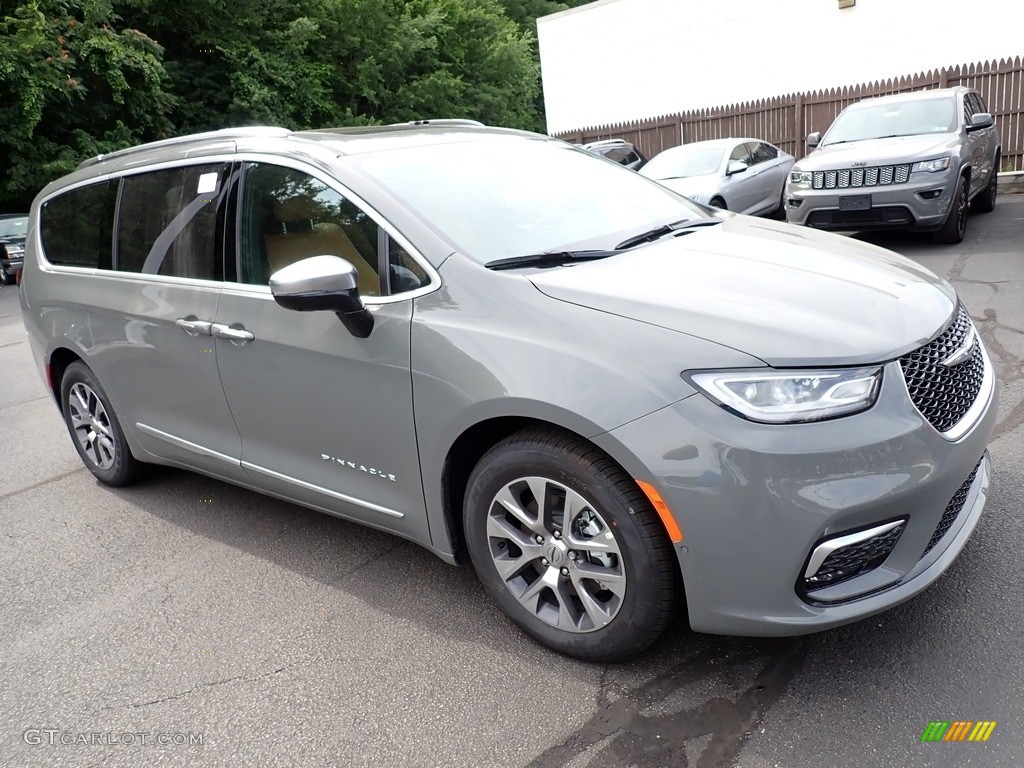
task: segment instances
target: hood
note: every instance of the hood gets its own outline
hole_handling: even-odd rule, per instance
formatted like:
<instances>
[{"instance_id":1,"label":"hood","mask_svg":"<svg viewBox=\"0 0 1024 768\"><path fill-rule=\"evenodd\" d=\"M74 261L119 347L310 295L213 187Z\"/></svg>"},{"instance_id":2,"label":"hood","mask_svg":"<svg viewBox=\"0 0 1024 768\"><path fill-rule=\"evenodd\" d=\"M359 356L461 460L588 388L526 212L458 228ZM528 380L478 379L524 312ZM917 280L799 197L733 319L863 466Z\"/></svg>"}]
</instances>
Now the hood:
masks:
<instances>
[{"instance_id":1,"label":"hood","mask_svg":"<svg viewBox=\"0 0 1024 768\"><path fill-rule=\"evenodd\" d=\"M866 140L820 147L796 164L800 170L830 170L850 167L855 163L865 163L870 166L918 161L948 154L959 144L959 134L936 134Z\"/></svg>"},{"instance_id":2,"label":"hood","mask_svg":"<svg viewBox=\"0 0 1024 768\"><path fill-rule=\"evenodd\" d=\"M682 178L656 179L658 183L678 193L688 197L698 197L704 200L708 199L717 192L721 179L720 175L716 173Z\"/></svg>"},{"instance_id":3,"label":"hood","mask_svg":"<svg viewBox=\"0 0 1024 768\"><path fill-rule=\"evenodd\" d=\"M540 291L551 298L634 319L718 343L752 355L775 367L852 365L889 361L929 341L947 324L957 306L953 287L927 270L894 253L863 242L810 229L743 216L731 216L721 225L696 229L601 260L536 271L528 276Z\"/></svg>"}]
</instances>

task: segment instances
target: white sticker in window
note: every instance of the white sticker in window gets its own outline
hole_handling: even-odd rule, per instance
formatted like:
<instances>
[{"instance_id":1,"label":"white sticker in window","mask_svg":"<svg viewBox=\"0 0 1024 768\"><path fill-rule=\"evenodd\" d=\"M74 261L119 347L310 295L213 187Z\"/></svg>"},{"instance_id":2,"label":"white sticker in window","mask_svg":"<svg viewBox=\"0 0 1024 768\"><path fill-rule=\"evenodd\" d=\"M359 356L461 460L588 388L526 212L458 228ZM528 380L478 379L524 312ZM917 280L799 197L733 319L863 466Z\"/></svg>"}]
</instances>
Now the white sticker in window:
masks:
<instances>
[{"instance_id":1,"label":"white sticker in window","mask_svg":"<svg viewBox=\"0 0 1024 768\"><path fill-rule=\"evenodd\" d=\"M199 178L196 194L203 194L213 192L217 186L218 174L214 172L202 174Z\"/></svg>"}]
</instances>

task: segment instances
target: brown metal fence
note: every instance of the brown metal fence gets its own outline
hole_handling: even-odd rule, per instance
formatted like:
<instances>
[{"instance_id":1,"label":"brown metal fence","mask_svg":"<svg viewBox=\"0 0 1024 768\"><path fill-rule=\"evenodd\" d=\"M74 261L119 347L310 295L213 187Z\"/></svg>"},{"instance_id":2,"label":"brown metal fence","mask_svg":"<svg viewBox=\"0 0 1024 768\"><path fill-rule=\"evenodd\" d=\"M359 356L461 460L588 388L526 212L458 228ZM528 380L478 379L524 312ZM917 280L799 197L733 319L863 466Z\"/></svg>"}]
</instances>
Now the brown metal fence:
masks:
<instances>
[{"instance_id":1,"label":"brown metal fence","mask_svg":"<svg viewBox=\"0 0 1024 768\"><path fill-rule=\"evenodd\" d=\"M621 138L634 143L649 157L679 144L718 138L748 136L767 140L799 158L806 154L805 137L812 131L825 131L843 108L863 98L916 90L962 85L976 88L982 95L1001 132L1002 171L1024 170L1024 68L1021 57L960 66L856 86L781 96L711 109L702 109L627 123L586 128L555 134L559 138L575 143L585 143L602 139Z\"/></svg>"}]
</instances>

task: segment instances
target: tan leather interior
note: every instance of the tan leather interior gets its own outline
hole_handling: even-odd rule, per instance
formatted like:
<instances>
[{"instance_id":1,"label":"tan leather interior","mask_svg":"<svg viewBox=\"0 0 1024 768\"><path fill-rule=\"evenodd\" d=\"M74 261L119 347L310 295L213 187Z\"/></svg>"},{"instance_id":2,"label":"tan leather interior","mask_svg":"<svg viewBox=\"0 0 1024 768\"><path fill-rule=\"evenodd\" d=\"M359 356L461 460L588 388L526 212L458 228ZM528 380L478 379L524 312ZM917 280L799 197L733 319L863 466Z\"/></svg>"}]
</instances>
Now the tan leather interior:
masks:
<instances>
[{"instance_id":1,"label":"tan leather interior","mask_svg":"<svg viewBox=\"0 0 1024 768\"><path fill-rule=\"evenodd\" d=\"M282 232L263 236L271 273L304 258L320 255L334 255L348 260L357 270L359 278L359 291L361 295L379 295L379 281L377 272L360 253L345 233L341 226L334 222L317 220L323 218L322 208L310 197L301 195L274 202L274 216L282 225Z\"/></svg>"}]
</instances>

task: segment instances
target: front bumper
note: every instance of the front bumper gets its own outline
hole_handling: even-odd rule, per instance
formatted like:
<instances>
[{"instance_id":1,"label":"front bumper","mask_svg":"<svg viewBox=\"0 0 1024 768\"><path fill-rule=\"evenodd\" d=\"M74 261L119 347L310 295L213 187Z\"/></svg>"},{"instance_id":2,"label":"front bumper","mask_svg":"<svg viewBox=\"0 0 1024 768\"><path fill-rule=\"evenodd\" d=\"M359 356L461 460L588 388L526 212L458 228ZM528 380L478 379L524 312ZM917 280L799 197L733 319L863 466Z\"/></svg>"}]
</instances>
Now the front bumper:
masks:
<instances>
[{"instance_id":1,"label":"front bumper","mask_svg":"<svg viewBox=\"0 0 1024 768\"><path fill-rule=\"evenodd\" d=\"M991 472L985 449L996 420L996 386L982 396L988 399L974 426L956 442L947 441L919 413L909 398L897 361L886 365L878 401L867 412L823 422L792 425L767 425L751 423L696 395L597 438L596 442L623 462L636 478L652 481L677 519L685 539L675 547L683 577L690 623L694 630L720 634L770 636L796 635L834 627L883 611L916 595L937 580L961 551L981 515ZM824 540L898 519L906 521L901 535L881 565L832 587L808 594L804 586L811 554ZM976 467L954 521L924 555L945 511Z\"/></svg>"},{"instance_id":2,"label":"front bumper","mask_svg":"<svg viewBox=\"0 0 1024 768\"><path fill-rule=\"evenodd\" d=\"M0 259L0 264L2 264L3 270L6 273L13 276L21 272L23 265L23 256L20 255L12 258L6 258Z\"/></svg>"},{"instance_id":3,"label":"front bumper","mask_svg":"<svg viewBox=\"0 0 1024 768\"><path fill-rule=\"evenodd\" d=\"M947 218L955 194L958 177L952 169L938 173L919 172L911 174L907 183L882 186L816 189L786 187L786 216L788 222L831 231L850 231L874 229L906 229L918 231L929 231L939 229ZM844 211L843 198L870 195L870 208Z\"/></svg>"}]
</instances>

